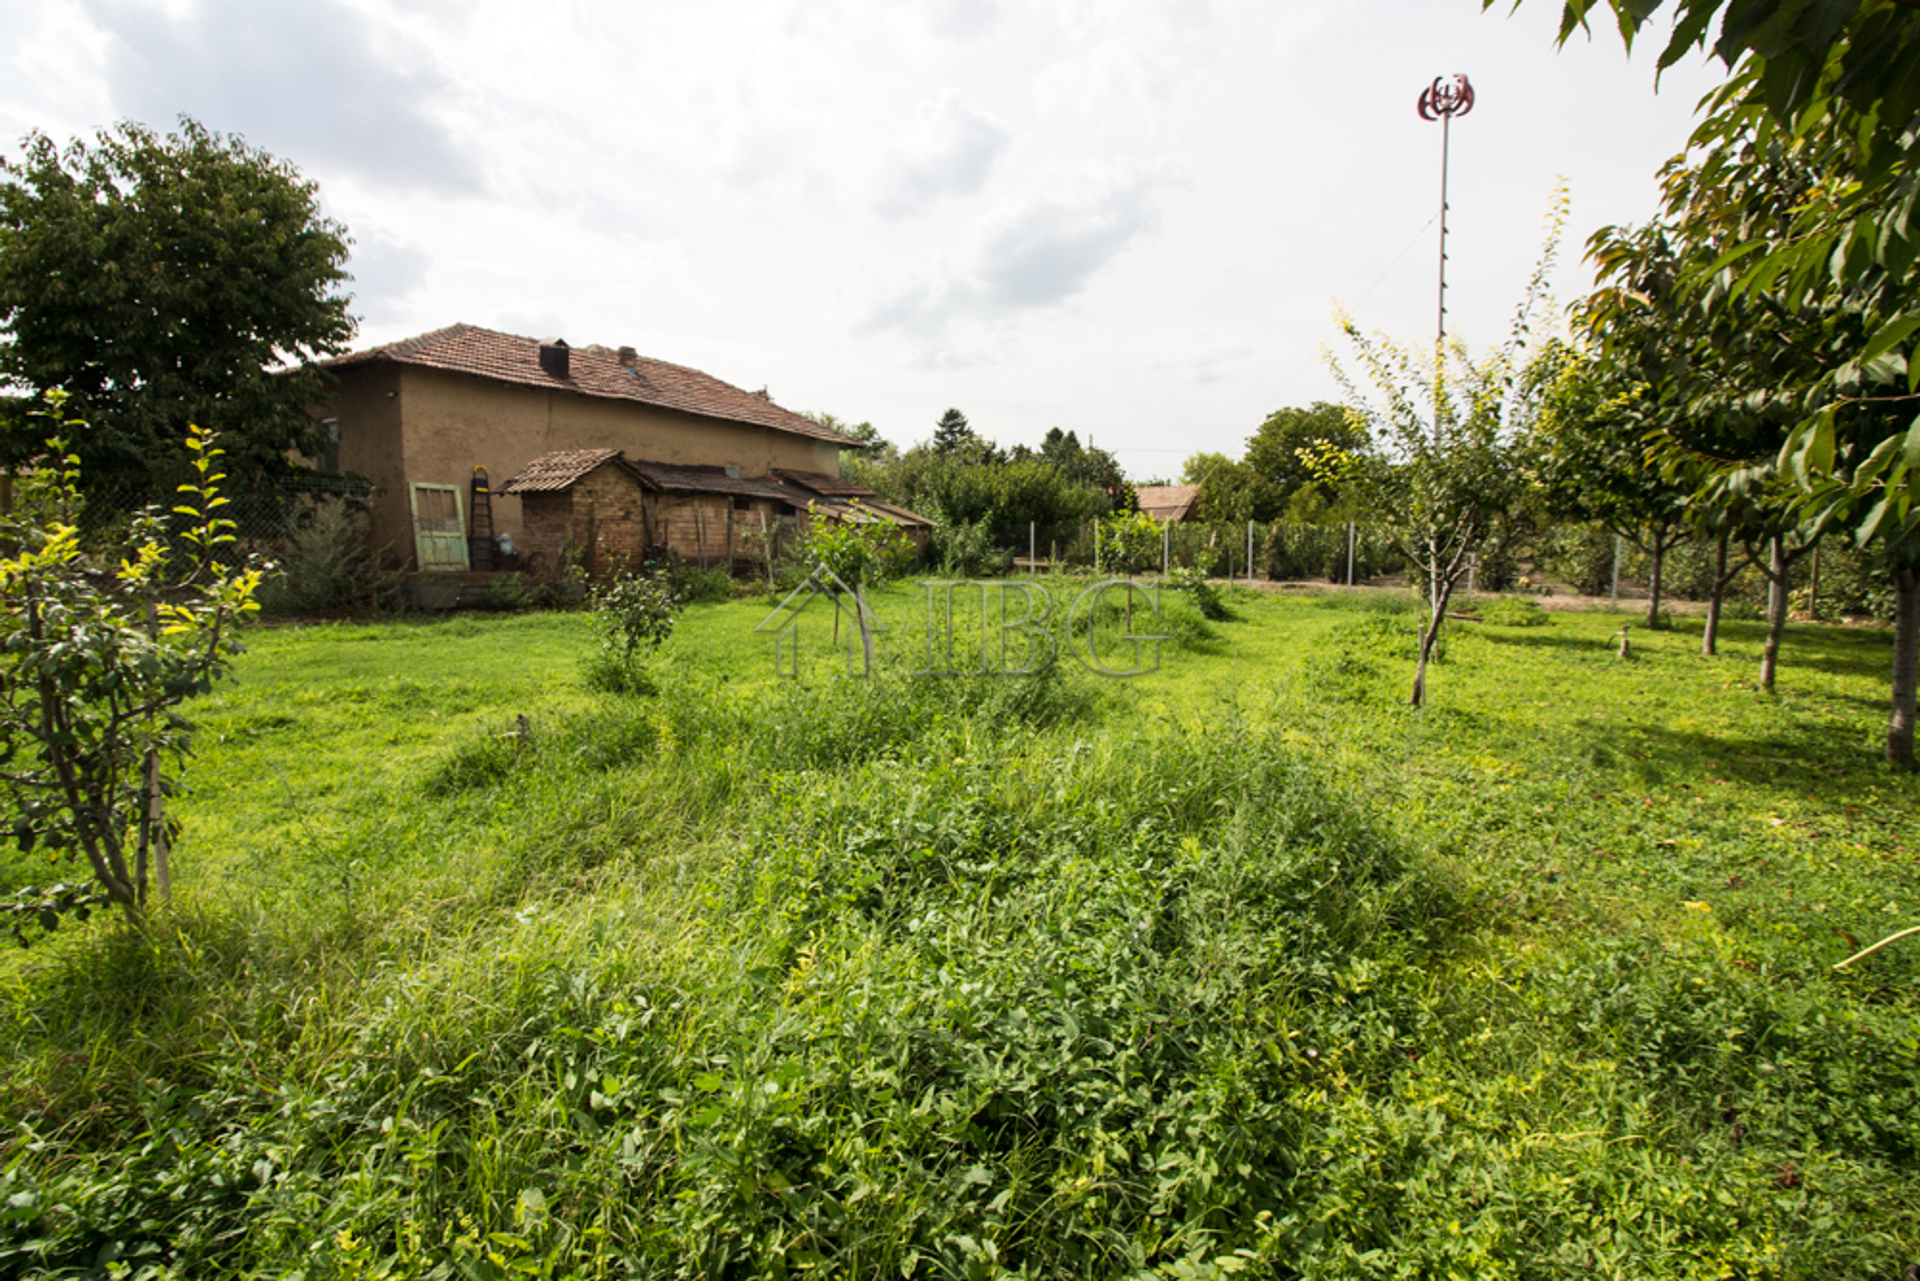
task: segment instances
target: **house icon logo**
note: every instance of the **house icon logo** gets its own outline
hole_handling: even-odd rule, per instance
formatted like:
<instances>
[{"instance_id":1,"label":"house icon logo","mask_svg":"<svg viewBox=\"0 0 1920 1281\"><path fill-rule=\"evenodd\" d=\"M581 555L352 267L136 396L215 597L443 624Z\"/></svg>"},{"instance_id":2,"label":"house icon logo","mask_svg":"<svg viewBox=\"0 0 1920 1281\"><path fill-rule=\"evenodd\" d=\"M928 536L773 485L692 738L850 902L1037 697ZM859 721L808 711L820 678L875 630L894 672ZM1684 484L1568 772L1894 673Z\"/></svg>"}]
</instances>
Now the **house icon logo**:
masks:
<instances>
[{"instance_id":1,"label":"house icon logo","mask_svg":"<svg viewBox=\"0 0 1920 1281\"><path fill-rule=\"evenodd\" d=\"M870 676L874 665L875 637L888 631L859 594L830 569L820 566L782 600L754 630L756 634L770 634L774 640L775 676L798 680L800 668L801 619L823 597L831 606L834 638L845 651L849 675Z\"/></svg>"}]
</instances>

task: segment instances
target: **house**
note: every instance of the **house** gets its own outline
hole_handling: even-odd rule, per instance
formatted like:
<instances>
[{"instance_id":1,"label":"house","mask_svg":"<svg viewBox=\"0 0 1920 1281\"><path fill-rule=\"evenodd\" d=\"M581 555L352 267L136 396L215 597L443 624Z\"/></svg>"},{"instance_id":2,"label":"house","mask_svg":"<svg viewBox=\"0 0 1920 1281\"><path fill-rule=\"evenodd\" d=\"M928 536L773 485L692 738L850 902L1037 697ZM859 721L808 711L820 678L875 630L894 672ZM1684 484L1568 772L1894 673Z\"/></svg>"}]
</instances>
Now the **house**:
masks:
<instances>
[{"instance_id":1,"label":"house","mask_svg":"<svg viewBox=\"0 0 1920 1281\"><path fill-rule=\"evenodd\" d=\"M695 544L718 555L740 498L771 512L787 489L756 490L749 482L768 482L776 471L836 477L840 451L862 443L776 405L765 392L749 392L696 370L639 356L632 348L572 347L559 338L539 340L460 324L323 362L336 378L332 400L313 411L327 424L330 446L321 467L364 475L374 483L373 538L390 560L409 570L467 570L470 544L503 533L531 548L525 504L586 486L598 530L614 528L598 490L623 483L639 492L688 494L687 481L702 485L703 502L687 509ZM587 469L547 483L522 476L537 458L598 453L589 467L582 456L555 466ZM475 483L483 475L525 481L490 492ZM670 528L670 546L682 546L687 530ZM693 512L712 509L719 531ZM601 476L615 454L625 460ZM646 468L658 469L646 491ZM568 523L577 499L568 497Z\"/></svg>"},{"instance_id":2,"label":"house","mask_svg":"<svg viewBox=\"0 0 1920 1281\"><path fill-rule=\"evenodd\" d=\"M1158 521L1179 523L1201 519L1198 512L1201 485L1138 486L1135 490L1138 509Z\"/></svg>"}]
</instances>

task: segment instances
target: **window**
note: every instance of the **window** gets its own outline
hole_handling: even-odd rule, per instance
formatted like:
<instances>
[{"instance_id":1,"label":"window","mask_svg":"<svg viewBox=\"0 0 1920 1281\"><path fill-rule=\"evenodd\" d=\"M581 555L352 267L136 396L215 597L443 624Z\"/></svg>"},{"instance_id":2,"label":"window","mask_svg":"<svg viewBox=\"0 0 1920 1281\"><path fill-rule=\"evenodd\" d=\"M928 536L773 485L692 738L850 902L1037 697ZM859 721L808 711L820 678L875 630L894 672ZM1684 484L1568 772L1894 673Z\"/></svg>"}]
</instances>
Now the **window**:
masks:
<instances>
[{"instance_id":1,"label":"window","mask_svg":"<svg viewBox=\"0 0 1920 1281\"><path fill-rule=\"evenodd\" d=\"M326 473L337 473L340 469L340 435L339 422L337 418L322 419L321 425L325 432L326 441L317 464L317 470Z\"/></svg>"}]
</instances>

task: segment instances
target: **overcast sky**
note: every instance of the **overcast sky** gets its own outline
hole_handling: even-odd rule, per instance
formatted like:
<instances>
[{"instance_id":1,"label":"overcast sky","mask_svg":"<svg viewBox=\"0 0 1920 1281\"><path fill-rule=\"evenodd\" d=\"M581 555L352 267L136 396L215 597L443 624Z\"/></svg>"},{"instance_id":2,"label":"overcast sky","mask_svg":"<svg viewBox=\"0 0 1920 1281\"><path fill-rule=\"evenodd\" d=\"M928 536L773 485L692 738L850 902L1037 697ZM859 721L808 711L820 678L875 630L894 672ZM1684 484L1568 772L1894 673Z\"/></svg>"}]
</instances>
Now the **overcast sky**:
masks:
<instances>
[{"instance_id":1,"label":"overcast sky","mask_svg":"<svg viewBox=\"0 0 1920 1281\"><path fill-rule=\"evenodd\" d=\"M646 0L406 0L13 0L0 8L0 146L38 129L62 141L130 117L163 128L183 112L290 160L320 185L326 211L350 229L361 346L465 321L523 334L636 348L772 394L782 406L868 420L901 445L924 439L949 405L999 443L1035 442L1055 424L1116 452L1136 480L1173 472L1196 449L1234 454L1271 409L1338 397L1322 359L1338 301L1366 327L1418 342L1433 334L1441 128L1418 118L1415 99L1435 75L1467 73L1478 104L1452 131L1449 326L1479 348L1500 343L1534 262L1556 177L1570 184L1573 216L1556 283L1563 300L1591 283L1579 247L1594 228L1652 214L1657 166L1683 146L1698 98L1720 78L1704 61L1672 70L1655 93L1650 43L1630 62L1609 30L1555 52L1556 2L1481 13L1479 0Z\"/></svg>"}]
</instances>

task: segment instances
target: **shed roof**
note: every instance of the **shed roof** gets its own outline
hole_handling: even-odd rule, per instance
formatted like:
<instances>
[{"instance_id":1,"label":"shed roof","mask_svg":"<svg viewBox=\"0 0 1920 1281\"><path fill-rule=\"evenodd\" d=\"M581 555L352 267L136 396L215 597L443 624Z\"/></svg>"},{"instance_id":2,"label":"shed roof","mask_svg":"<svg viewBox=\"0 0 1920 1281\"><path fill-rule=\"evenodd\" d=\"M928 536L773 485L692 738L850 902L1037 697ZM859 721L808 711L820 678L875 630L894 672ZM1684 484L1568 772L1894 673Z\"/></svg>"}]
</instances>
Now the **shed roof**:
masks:
<instances>
[{"instance_id":1,"label":"shed roof","mask_svg":"<svg viewBox=\"0 0 1920 1281\"><path fill-rule=\"evenodd\" d=\"M601 346L568 347L568 376L558 378L540 365L540 341L459 322L442 329L320 362L324 366L339 371L384 362L462 373L507 383L569 391L592 397L639 402L728 421L751 424L856 449L864 443L776 405L765 395L746 391L695 369L637 356L627 365L617 352Z\"/></svg>"},{"instance_id":2,"label":"shed roof","mask_svg":"<svg viewBox=\"0 0 1920 1281\"><path fill-rule=\"evenodd\" d=\"M640 460L631 460L626 464L654 488L664 492L713 493L777 499L789 503L805 500L773 478L751 478L731 476L724 467L709 465L679 465Z\"/></svg>"},{"instance_id":3,"label":"shed roof","mask_svg":"<svg viewBox=\"0 0 1920 1281\"><path fill-rule=\"evenodd\" d=\"M616 460L625 461L619 450L602 448L550 452L537 457L499 487L499 493L506 494L561 491L566 489L605 463Z\"/></svg>"},{"instance_id":4,"label":"shed roof","mask_svg":"<svg viewBox=\"0 0 1920 1281\"><path fill-rule=\"evenodd\" d=\"M786 469L774 469L774 474L782 480L802 487L822 496L868 498L875 494L873 490L857 483L824 473Z\"/></svg>"}]
</instances>

